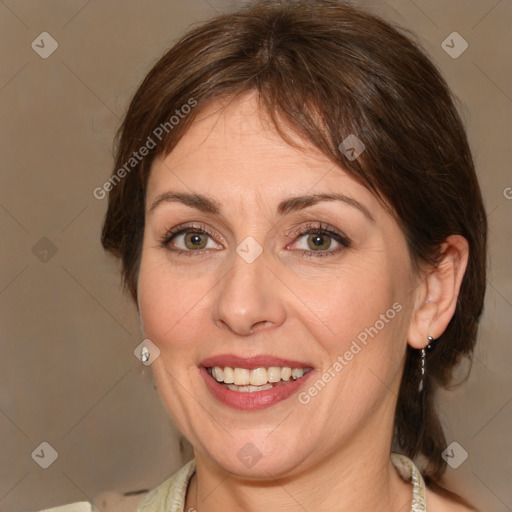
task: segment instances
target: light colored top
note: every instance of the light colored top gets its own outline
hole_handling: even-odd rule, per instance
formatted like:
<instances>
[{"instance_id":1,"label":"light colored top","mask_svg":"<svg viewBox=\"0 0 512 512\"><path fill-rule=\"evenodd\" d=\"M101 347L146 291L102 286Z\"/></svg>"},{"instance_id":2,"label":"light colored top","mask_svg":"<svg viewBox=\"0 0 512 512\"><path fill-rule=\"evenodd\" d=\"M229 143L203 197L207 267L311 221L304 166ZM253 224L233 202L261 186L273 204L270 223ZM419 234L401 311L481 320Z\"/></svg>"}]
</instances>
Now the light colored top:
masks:
<instances>
[{"instance_id":1,"label":"light colored top","mask_svg":"<svg viewBox=\"0 0 512 512\"><path fill-rule=\"evenodd\" d=\"M195 471L195 462L193 459L183 467L180 471L151 491L142 501L135 512L185 512L185 500L187 487L190 480ZM419 471L412 461L405 456L393 453L391 456L391 461L397 469L401 477L412 483L413 497L410 512L427 512L425 483Z\"/></svg>"},{"instance_id":2,"label":"light colored top","mask_svg":"<svg viewBox=\"0 0 512 512\"><path fill-rule=\"evenodd\" d=\"M90 502L77 502L74 503L57 507L40 511L41 512L92 512L92 506Z\"/></svg>"},{"instance_id":3,"label":"light colored top","mask_svg":"<svg viewBox=\"0 0 512 512\"><path fill-rule=\"evenodd\" d=\"M188 484L195 471L195 461L191 460L176 473L148 493L139 503L136 512L185 512L185 501ZM412 502L410 512L427 512L425 483L419 471L413 462L407 456L391 453L391 460L401 477L412 484ZM95 512L99 510L89 502L80 502L45 510L40 512Z\"/></svg>"}]
</instances>

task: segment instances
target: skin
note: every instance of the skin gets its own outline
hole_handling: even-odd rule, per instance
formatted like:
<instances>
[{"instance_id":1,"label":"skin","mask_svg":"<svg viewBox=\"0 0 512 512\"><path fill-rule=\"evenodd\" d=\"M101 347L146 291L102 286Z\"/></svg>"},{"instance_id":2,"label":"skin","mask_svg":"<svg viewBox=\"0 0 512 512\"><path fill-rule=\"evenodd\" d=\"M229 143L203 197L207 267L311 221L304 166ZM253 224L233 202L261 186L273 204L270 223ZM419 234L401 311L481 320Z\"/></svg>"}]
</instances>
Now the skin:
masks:
<instances>
[{"instance_id":1,"label":"skin","mask_svg":"<svg viewBox=\"0 0 512 512\"><path fill-rule=\"evenodd\" d=\"M444 258L438 268L414 273L404 235L390 214L368 190L307 143L302 150L289 145L270 127L252 92L227 104L213 103L198 117L170 155L154 160L146 193L146 221L138 286L138 304L143 332L161 351L151 368L163 401L178 426L194 447L197 469L188 490L185 510L193 506L202 512L231 509L304 511L410 510L411 486L400 478L389 459L395 407L407 344L419 349L427 345L427 336L439 337L451 319L467 259L467 241L454 235L443 244ZM323 375L350 347L357 335L377 322L396 302L403 307L308 404L300 404L296 395L261 411L239 411L215 401L199 374L198 364L207 357L226 353L242 356L265 354L307 362L315 373L310 383ZM322 201L308 208L280 215L275 211L279 202L292 196L335 192L350 197L370 213L372 221L359 209L341 201ZM207 213L182 203L164 201L150 209L160 195L169 191L207 195L222 205L220 214ZM348 248L324 234L321 257L311 247L312 234L307 229L322 223L351 239ZM247 263L235 250L250 235L264 251L253 263ZM262 457L251 469L242 464L236 454L248 442L256 446ZM191 223L188 242L183 234L163 245L162 240L171 228ZM190 241L199 224L212 231L212 235L202 235L200 251ZM430 511L457 510L429 494ZM173 249L189 251L179 255Z\"/></svg>"}]
</instances>

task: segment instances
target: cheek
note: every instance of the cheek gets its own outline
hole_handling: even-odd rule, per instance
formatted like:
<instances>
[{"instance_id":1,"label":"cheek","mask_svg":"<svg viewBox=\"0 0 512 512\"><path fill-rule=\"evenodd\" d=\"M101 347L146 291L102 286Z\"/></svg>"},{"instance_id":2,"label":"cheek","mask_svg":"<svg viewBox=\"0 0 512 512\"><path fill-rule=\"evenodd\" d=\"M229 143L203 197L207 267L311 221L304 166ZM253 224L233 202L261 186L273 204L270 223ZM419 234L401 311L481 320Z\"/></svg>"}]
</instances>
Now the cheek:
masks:
<instances>
[{"instance_id":1,"label":"cheek","mask_svg":"<svg viewBox=\"0 0 512 512\"><path fill-rule=\"evenodd\" d=\"M177 272L170 272L168 263L162 258L143 254L138 281L138 303L144 334L158 346L163 347L185 347L194 341L194 329L199 329L204 319L206 305L208 293L212 288L214 282L206 277L195 277Z\"/></svg>"},{"instance_id":2,"label":"cheek","mask_svg":"<svg viewBox=\"0 0 512 512\"><path fill-rule=\"evenodd\" d=\"M360 403L371 403L375 406L389 394L389 386L394 387L397 383L406 346L406 336L409 313L406 299L409 279L407 259L401 267L388 263L386 258L377 259L361 257L350 261L327 277L319 274L312 280L300 279L295 282L294 290L309 307L300 320L305 324L317 344L318 354L322 362L317 378L330 381L329 391L333 396L330 407L350 410L354 414L364 414L360 409ZM312 388L304 398L316 396L317 391Z\"/></svg>"},{"instance_id":3,"label":"cheek","mask_svg":"<svg viewBox=\"0 0 512 512\"><path fill-rule=\"evenodd\" d=\"M389 275L382 265L365 265L360 261L355 264L340 266L336 271L314 275L310 275L306 278L299 278L293 284L293 290L296 295L307 307L312 324L316 320L326 342L334 348L339 348L340 343L354 337L366 328L374 325L376 321L380 322L380 315L385 314L397 299L397 293ZM395 313L392 309L390 316ZM321 335L316 339L322 339Z\"/></svg>"}]
</instances>

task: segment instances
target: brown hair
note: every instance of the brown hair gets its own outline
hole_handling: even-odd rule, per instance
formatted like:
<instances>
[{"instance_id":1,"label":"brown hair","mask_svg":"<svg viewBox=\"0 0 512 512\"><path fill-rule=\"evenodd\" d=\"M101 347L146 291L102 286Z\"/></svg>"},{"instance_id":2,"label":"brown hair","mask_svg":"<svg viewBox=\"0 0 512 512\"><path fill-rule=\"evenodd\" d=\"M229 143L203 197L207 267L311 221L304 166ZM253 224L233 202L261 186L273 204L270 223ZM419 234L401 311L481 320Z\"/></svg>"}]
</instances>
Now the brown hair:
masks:
<instances>
[{"instance_id":1,"label":"brown hair","mask_svg":"<svg viewBox=\"0 0 512 512\"><path fill-rule=\"evenodd\" d=\"M437 265L440 245L450 234L460 234L468 240L470 256L453 317L429 358L422 402L418 399L419 351L408 348L395 417L395 441L402 452L411 458L421 454L428 462L424 472L429 482L439 481L446 467L441 455L446 443L434 403L435 389L449 385L454 366L473 350L485 292L487 220L466 133L444 79L416 43L400 29L363 10L332 0L307 0L257 1L234 13L219 16L191 30L156 63L135 94L119 132L115 169L121 169L150 138L155 147L112 188L102 235L103 247L121 258L124 283L135 300L144 223L145 188L154 156L171 152L201 108L218 98L234 98L247 91L257 91L262 105L283 137L283 122L353 176L387 205L405 233L412 260L418 269L425 263ZM367 147L357 159L348 158L338 147L352 133ZM171 116L188 111L176 123L170 123ZM181 109L186 105L198 105L191 109Z\"/></svg>"}]
</instances>

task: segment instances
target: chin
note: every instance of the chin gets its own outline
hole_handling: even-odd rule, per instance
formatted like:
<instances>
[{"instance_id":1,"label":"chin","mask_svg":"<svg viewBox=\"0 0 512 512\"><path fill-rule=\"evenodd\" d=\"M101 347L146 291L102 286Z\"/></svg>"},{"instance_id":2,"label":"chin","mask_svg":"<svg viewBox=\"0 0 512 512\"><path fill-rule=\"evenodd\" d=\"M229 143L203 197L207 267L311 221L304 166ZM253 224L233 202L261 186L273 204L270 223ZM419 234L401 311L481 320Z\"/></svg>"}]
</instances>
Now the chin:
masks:
<instances>
[{"instance_id":1,"label":"chin","mask_svg":"<svg viewBox=\"0 0 512 512\"><path fill-rule=\"evenodd\" d=\"M269 475L276 478L297 472L307 455L303 440L284 435L272 437L274 434L266 432L256 432L252 434L247 431L238 436L229 437L222 443L218 443L212 446L210 441L201 451L202 455L212 461L228 473L249 480L268 480Z\"/></svg>"}]
</instances>

